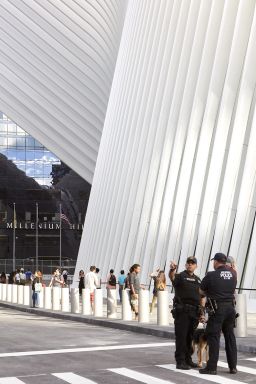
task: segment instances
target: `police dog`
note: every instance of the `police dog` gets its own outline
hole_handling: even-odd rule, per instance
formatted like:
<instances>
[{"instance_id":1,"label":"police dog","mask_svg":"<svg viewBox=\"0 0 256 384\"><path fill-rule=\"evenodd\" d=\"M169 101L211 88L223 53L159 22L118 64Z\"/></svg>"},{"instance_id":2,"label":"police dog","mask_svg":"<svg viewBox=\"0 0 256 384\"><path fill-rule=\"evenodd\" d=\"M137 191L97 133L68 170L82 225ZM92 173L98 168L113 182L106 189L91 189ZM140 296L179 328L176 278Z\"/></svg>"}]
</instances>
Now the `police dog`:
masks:
<instances>
[{"instance_id":1,"label":"police dog","mask_svg":"<svg viewBox=\"0 0 256 384\"><path fill-rule=\"evenodd\" d=\"M209 357L208 354L208 349L207 338L205 333L205 329L199 328L197 329L196 329L193 335L192 346L193 350L193 354L196 350L197 351L198 363L198 367L202 368L203 362L203 358L205 354L205 362L207 362Z\"/></svg>"}]
</instances>

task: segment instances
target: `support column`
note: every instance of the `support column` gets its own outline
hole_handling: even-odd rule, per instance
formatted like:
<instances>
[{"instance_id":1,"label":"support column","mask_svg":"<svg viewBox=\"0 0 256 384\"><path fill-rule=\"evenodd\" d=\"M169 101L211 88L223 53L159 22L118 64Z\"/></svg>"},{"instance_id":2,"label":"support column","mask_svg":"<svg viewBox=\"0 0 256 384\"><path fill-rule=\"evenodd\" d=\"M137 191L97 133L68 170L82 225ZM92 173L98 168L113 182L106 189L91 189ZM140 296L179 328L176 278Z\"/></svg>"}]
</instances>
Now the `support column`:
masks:
<instances>
[{"instance_id":1,"label":"support column","mask_svg":"<svg viewBox=\"0 0 256 384\"><path fill-rule=\"evenodd\" d=\"M110 318L117 318L117 293L116 289L107 289L107 317Z\"/></svg>"},{"instance_id":2,"label":"support column","mask_svg":"<svg viewBox=\"0 0 256 384\"><path fill-rule=\"evenodd\" d=\"M23 286L24 297L23 298L23 304L27 306L30 306L31 305L32 297L32 291L31 286Z\"/></svg>"},{"instance_id":3,"label":"support column","mask_svg":"<svg viewBox=\"0 0 256 384\"><path fill-rule=\"evenodd\" d=\"M7 284L7 302L11 302L12 300L12 284Z\"/></svg>"},{"instance_id":4,"label":"support column","mask_svg":"<svg viewBox=\"0 0 256 384\"><path fill-rule=\"evenodd\" d=\"M139 292L139 317L138 321L141 323L148 323L149 321L149 292L150 291L141 289Z\"/></svg>"},{"instance_id":5,"label":"support column","mask_svg":"<svg viewBox=\"0 0 256 384\"><path fill-rule=\"evenodd\" d=\"M235 332L236 337L247 337L247 296L244 294L235 294L236 306L236 311L239 315L237 318Z\"/></svg>"},{"instance_id":6,"label":"support column","mask_svg":"<svg viewBox=\"0 0 256 384\"><path fill-rule=\"evenodd\" d=\"M128 290L124 289L122 292L122 320L129 321L133 320L132 319L132 314L130 302L130 290Z\"/></svg>"},{"instance_id":7,"label":"support column","mask_svg":"<svg viewBox=\"0 0 256 384\"><path fill-rule=\"evenodd\" d=\"M47 309L52 309L52 287L45 287L44 292L44 308Z\"/></svg>"},{"instance_id":8,"label":"support column","mask_svg":"<svg viewBox=\"0 0 256 384\"><path fill-rule=\"evenodd\" d=\"M60 309L60 304L61 292L61 288L57 287L53 287L52 292L52 306L53 310L59 311Z\"/></svg>"},{"instance_id":9,"label":"support column","mask_svg":"<svg viewBox=\"0 0 256 384\"><path fill-rule=\"evenodd\" d=\"M22 285L17 285L18 289L18 304L22 304L23 306L24 300L24 286Z\"/></svg>"},{"instance_id":10,"label":"support column","mask_svg":"<svg viewBox=\"0 0 256 384\"><path fill-rule=\"evenodd\" d=\"M90 300L90 290L86 288L87 289L82 289L82 314L85 315L90 315L92 314L92 310Z\"/></svg>"},{"instance_id":11,"label":"support column","mask_svg":"<svg viewBox=\"0 0 256 384\"><path fill-rule=\"evenodd\" d=\"M12 291L12 303L17 304L18 302L18 286L15 284L13 284Z\"/></svg>"},{"instance_id":12,"label":"support column","mask_svg":"<svg viewBox=\"0 0 256 384\"><path fill-rule=\"evenodd\" d=\"M2 301L6 301L7 297L7 284L3 284L2 287Z\"/></svg>"},{"instance_id":13,"label":"support column","mask_svg":"<svg viewBox=\"0 0 256 384\"><path fill-rule=\"evenodd\" d=\"M68 312L70 311L69 294L69 288L62 288L61 291L61 311L64 312Z\"/></svg>"},{"instance_id":14,"label":"support column","mask_svg":"<svg viewBox=\"0 0 256 384\"><path fill-rule=\"evenodd\" d=\"M94 292L94 316L97 317L103 317L103 300L102 289L95 289Z\"/></svg>"},{"instance_id":15,"label":"support column","mask_svg":"<svg viewBox=\"0 0 256 384\"><path fill-rule=\"evenodd\" d=\"M80 309L79 296L79 289L77 288L71 288L71 313L80 313Z\"/></svg>"},{"instance_id":16,"label":"support column","mask_svg":"<svg viewBox=\"0 0 256 384\"><path fill-rule=\"evenodd\" d=\"M160 326L169 326L169 308L168 295L168 291L158 291L157 294L157 324Z\"/></svg>"}]
</instances>

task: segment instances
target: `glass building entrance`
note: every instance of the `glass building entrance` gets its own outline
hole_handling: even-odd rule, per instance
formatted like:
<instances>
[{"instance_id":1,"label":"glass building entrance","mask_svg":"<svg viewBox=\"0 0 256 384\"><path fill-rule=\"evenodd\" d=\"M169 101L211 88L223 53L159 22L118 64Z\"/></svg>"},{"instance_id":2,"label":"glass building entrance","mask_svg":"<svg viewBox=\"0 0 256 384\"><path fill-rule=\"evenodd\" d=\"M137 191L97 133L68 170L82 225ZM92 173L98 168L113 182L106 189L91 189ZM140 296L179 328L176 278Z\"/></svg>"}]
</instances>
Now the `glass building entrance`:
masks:
<instances>
[{"instance_id":1,"label":"glass building entrance","mask_svg":"<svg viewBox=\"0 0 256 384\"><path fill-rule=\"evenodd\" d=\"M0 271L9 272L15 267L29 267L33 269L37 264L45 273L49 273L58 266L69 268L71 273L76 261L83 228L83 224L90 193L90 185L64 164L53 154L4 115L0 112Z\"/></svg>"}]
</instances>

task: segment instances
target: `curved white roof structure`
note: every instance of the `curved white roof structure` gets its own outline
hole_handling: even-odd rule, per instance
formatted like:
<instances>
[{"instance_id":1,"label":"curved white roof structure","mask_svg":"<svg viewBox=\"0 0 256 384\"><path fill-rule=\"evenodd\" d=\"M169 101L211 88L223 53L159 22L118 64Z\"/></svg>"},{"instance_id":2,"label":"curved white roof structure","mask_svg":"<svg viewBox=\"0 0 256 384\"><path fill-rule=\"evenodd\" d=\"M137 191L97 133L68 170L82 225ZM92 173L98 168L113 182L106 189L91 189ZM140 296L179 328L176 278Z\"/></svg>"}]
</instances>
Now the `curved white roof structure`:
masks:
<instances>
[{"instance_id":1,"label":"curved white roof structure","mask_svg":"<svg viewBox=\"0 0 256 384\"><path fill-rule=\"evenodd\" d=\"M126 8L126 1L108 0L103 1L93 0L1 0L0 5L0 109L14 121L49 149L91 184L92 180L102 131L114 72Z\"/></svg>"},{"instance_id":2,"label":"curved white roof structure","mask_svg":"<svg viewBox=\"0 0 256 384\"><path fill-rule=\"evenodd\" d=\"M149 283L148 274L157 266L168 268L170 260L174 259L182 270L188 256L195 254L198 260L198 272L202 277L211 265L209 261L215 252L221 251L234 257L238 265L239 287L244 288L256 288L256 269L255 265L256 239L255 213L256 209L256 120L255 116L256 56L255 44L256 32L255 0L245 1L241 0L221 1L210 0L172 1L143 1L129 0L123 33L102 138L79 256L77 268L88 268L90 264L97 264L104 277L110 268L127 270L133 263L138 262L142 265L142 282ZM252 299L255 295L253 291L248 293Z\"/></svg>"},{"instance_id":3,"label":"curved white roof structure","mask_svg":"<svg viewBox=\"0 0 256 384\"><path fill-rule=\"evenodd\" d=\"M256 289L256 228L255 224L256 204L256 116L255 112L256 60L256 0L165 0L159 1L137 0L0 0L0 109L56 154L84 178L91 182L94 173L91 195L76 269L88 269L90 265L98 265L104 277L110 268L127 270L135 261L142 264L142 281L147 283L148 274L155 266L167 267L171 259L177 261L182 269L187 257L194 254L198 259L199 273L202 277L209 268L209 260L217 250L235 257L238 265L239 288ZM246 291L251 299L256 296L255 291Z\"/></svg>"}]
</instances>

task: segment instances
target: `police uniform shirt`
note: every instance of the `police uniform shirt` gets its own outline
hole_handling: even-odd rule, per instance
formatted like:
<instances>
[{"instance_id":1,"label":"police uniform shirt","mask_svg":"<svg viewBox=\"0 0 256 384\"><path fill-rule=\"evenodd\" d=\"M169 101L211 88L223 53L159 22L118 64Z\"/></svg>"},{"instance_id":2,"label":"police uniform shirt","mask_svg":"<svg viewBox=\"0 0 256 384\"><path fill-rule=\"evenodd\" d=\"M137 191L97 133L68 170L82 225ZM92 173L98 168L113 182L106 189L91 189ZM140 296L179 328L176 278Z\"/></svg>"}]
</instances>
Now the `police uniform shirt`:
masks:
<instances>
[{"instance_id":1,"label":"police uniform shirt","mask_svg":"<svg viewBox=\"0 0 256 384\"><path fill-rule=\"evenodd\" d=\"M183 304L198 305L200 304L200 300L199 289L201 281L199 277L195 275L190 275L185 269L184 271L180 273L175 275L175 278L172 283L175 289L175 298Z\"/></svg>"},{"instance_id":2,"label":"police uniform shirt","mask_svg":"<svg viewBox=\"0 0 256 384\"><path fill-rule=\"evenodd\" d=\"M222 265L214 271L208 272L202 281L201 286L201 290L205 292L207 296L214 300L221 302L228 302L233 300L237 281L237 276L235 271L224 265Z\"/></svg>"}]
</instances>

